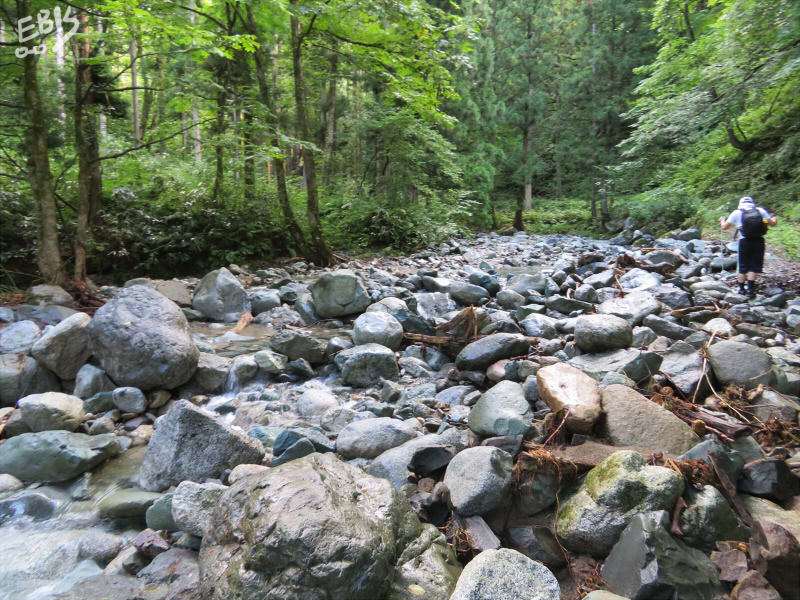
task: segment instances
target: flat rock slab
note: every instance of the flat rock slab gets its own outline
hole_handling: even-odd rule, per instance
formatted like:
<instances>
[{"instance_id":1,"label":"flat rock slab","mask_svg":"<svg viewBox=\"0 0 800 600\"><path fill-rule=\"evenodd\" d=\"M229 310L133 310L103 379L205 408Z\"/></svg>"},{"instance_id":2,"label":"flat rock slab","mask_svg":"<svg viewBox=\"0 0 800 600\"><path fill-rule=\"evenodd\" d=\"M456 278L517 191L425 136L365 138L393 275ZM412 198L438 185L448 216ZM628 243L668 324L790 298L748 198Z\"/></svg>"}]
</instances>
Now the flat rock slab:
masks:
<instances>
[{"instance_id":1,"label":"flat rock slab","mask_svg":"<svg viewBox=\"0 0 800 600\"><path fill-rule=\"evenodd\" d=\"M575 433L589 433L601 414L600 394L597 382L592 378L576 368L566 364L560 363L542 368L538 371L536 376L538 390L541 398L554 413L569 410L566 422L566 429Z\"/></svg>"}]
</instances>

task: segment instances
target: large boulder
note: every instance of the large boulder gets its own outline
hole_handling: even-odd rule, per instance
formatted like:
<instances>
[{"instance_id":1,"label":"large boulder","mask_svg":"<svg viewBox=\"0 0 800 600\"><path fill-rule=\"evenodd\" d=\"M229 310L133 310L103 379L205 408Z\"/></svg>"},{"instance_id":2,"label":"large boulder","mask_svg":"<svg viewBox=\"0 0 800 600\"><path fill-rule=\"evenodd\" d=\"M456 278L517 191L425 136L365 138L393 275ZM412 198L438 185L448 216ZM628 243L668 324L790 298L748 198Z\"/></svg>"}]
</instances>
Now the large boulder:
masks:
<instances>
[{"instance_id":1,"label":"large boulder","mask_svg":"<svg viewBox=\"0 0 800 600\"><path fill-rule=\"evenodd\" d=\"M464 347L456 358L456 365L458 369L469 371L474 370L484 370L499 360L506 359L522 355L527 355L530 345L529 340L520 334L497 333L475 341Z\"/></svg>"},{"instance_id":2,"label":"large boulder","mask_svg":"<svg viewBox=\"0 0 800 600\"><path fill-rule=\"evenodd\" d=\"M347 459L358 458L372 459L386 451L417 437L417 432L403 421L386 417L371 419L364 419L352 422L342 429L336 441L336 451Z\"/></svg>"},{"instance_id":3,"label":"large boulder","mask_svg":"<svg viewBox=\"0 0 800 600\"><path fill-rule=\"evenodd\" d=\"M623 318L613 315L603 315L595 314L581 316L576 320L574 333L576 345L584 352L594 353L631 347L633 338L631 325Z\"/></svg>"},{"instance_id":4,"label":"large boulder","mask_svg":"<svg viewBox=\"0 0 800 600\"><path fill-rule=\"evenodd\" d=\"M449 600L559 600L561 596L558 581L548 568L512 549L502 548L487 550L481 553L467 565L458 581L455 591Z\"/></svg>"},{"instance_id":5,"label":"large boulder","mask_svg":"<svg viewBox=\"0 0 800 600\"><path fill-rule=\"evenodd\" d=\"M676 454L683 454L700 442L700 438L692 431L691 427L668 410L653 402L629 387L622 385L611 385L601 390L601 402L605 418L600 427L600 434L609 439L617 446L636 446Z\"/></svg>"},{"instance_id":6,"label":"large boulder","mask_svg":"<svg viewBox=\"0 0 800 600\"><path fill-rule=\"evenodd\" d=\"M330 318L362 312L371 304L371 299L361 279L351 270L342 269L332 272L322 274L310 287L314 305L317 313L324 318Z\"/></svg>"},{"instance_id":7,"label":"large boulder","mask_svg":"<svg viewBox=\"0 0 800 600\"><path fill-rule=\"evenodd\" d=\"M589 433L601 414L601 406L599 389L596 381L576 368L563 363L558 363L541 369L536 373L537 389L541 398L554 413L569 410L566 422L566 428L570 431L577 433Z\"/></svg>"},{"instance_id":8,"label":"large boulder","mask_svg":"<svg viewBox=\"0 0 800 600\"><path fill-rule=\"evenodd\" d=\"M324 340L321 340L314 337L307 331L303 330L283 329L275 334L270 341L270 347L277 353L287 356L290 361L300 359L304 359L313 364L319 364L326 361L325 351L327 344Z\"/></svg>"},{"instance_id":9,"label":"large boulder","mask_svg":"<svg viewBox=\"0 0 800 600\"><path fill-rule=\"evenodd\" d=\"M156 291L142 286L121 289L115 297L100 308L87 328L91 350L107 374L120 386L131 386L146 390L176 388L190 379L196 369L199 353L188 330L188 321L178 306Z\"/></svg>"},{"instance_id":10,"label":"large boulder","mask_svg":"<svg viewBox=\"0 0 800 600\"><path fill-rule=\"evenodd\" d=\"M628 377L635 382L640 382L659 372L659 368L663 359L658 353L634 349L620 349L601 353L576 356L569 360L569 364L577 368L598 381L602 381L608 372L624 373Z\"/></svg>"},{"instance_id":11,"label":"large boulder","mask_svg":"<svg viewBox=\"0 0 800 600\"><path fill-rule=\"evenodd\" d=\"M431 598L447 598L454 589L458 568L442 536L432 525L421 525L406 498L387 481L375 478L329 454L312 454L259 474L239 480L222 494L200 550L201 594L208 600L282 600L286 598L338 598L350 600L371 600L384 597L407 598L410 590L424 589Z\"/></svg>"},{"instance_id":12,"label":"large boulder","mask_svg":"<svg viewBox=\"0 0 800 600\"><path fill-rule=\"evenodd\" d=\"M603 579L613 589L631 599L658 598L674 598L682 600L713 600L723 595L724 591L719 581L717 569L708 557L701 551L687 547L684 543L672 537L657 518L652 515L639 514L633 518L601 568Z\"/></svg>"},{"instance_id":13,"label":"large boulder","mask_svg":"<svg viewBox=\"0 0 800 600\"><path fill-rule=\"evenodd\" d=\"M146 490L159 491L187 480L201 483L208 478L220 478L226 469L231 469L240 464L260 464L264 456L263 446L258 440L235 431L185 400L178 400L159 423L151 438L143 460L139 478L141 486Z\"/></svg>"},{"instance_id":14,"label":"large boulder","mask_svg":"<svg viewBox=\"0 0 800 600\"><path fill-rule=\"evenodd\" d=\"M37 324L30 320L24 320L12 324L0 331L0 354L27 354L39 338L41 334L41 330Z\"/></svg>"},{"instance_id":15,"label":"large boulder","mask_svg":"<svg viewBox=\"0 0 800 600\"><path fill-rule=\"evenodd\" d=\"M449 291L450 295L454 300L462 305L468 306L472 305L477 306L483 303L490 298L489 292L484 288L480 286L468 283L459 283L451 286Z\"/></svg>"},{"instance_id":16,"label":"large boulder","mask_svg":"<svg viewBox=\"0 0 800 600\"><path fill-rule=\"evenodd\" d=\"M468 422L471 430L481 436L490 437L525 434L531 426L533 418L533 413L520 384L508 380L500 382L482 395L469 413Z\"/></svg>"},{"instance_id":17,"label":"large boulder","mask_svg":"<svg viewBox=\"0 0 800 600\"><path fill-rule=\"evenodd\" d=\"M684 341L677 341L662 356L661 372L669 377L670 381L676 386L681 393L690 398L695 397L705 398L705 392L709 389L708 378L711 372L708 365L692 345Z\"/></svg>"},{"instance_id":18,"label":"large boulder","mask_svg":"<svg viewBox=\"0 0 800 600\"><path fill-rule=\"evenodd\" d=\"M760 384L769 385L773 378L772 367L770 356L766 351L752 344L734 341L723 341L709 346L706 352L708 359L717 378L723 386L731 385L742 386L748 389L754 389Z\"/></svg>"},{"instance_id":19,"label":"large boulder","mask_svg":"<svg viewBox=\"0 0 800 600\"><path fill-rule=\"evenodd\" d=\"M684 492L684 481L681 475L669 468L649 466L640 454L630 451L618 451L590 471L583 482L572 495L560 504L556 528L561 543L570 551L601 557L607 556L631 518L640 513L656 510L671 510L676 500Z\"/></svg>"},{"instance_id":20,"label":"large boulder","mask_svg":"<svg viewBox=\"0 0 800 600\"><path fill-rule=\"evenodd\" d=\"M372 343L383 345L394 351L398 350L403 340L403 328L399 321L393 316L385 312L365 312L357 318L353 325L353 342L357 345Z\"/></svg>"},{"instance_id":21,"label":"large boulder","mask_svg":"<svg viewBox=\"0 0 800 600\"><path fill-rule=\"evenodd\" d=\"M193 307L207 317L214 320L224 322L236 322L241 316L243 312L251 310L251 304L247 292L235 276L227 269L223 267L207 274L201 279L196 288L192 302Z\"/></svg>"},{"instance_id":22,"label":"large boulder","mask_svg":"<svg viewBox=\"0 0 800 600\"><path fill-rule=\"evenodd\" d=\"M56 430L75 431L81 423L84 415L84 403L80 398L67 394L55 392L29 395L19 401L18 405L22 421L27 425L31 432L38 432Z\"/></svg>"},{"instance_id":23,"label":"large boulder","mask_svg":"<svg viewBox=\"0 0 800 600\"><path fill-rule=\"evenodd\" d=\"M661 308L659 301L651 294L645 291L635 291L624 296L605 301L597 307L598 314L608 314L617 316L623 318L632 326L636 326L641 324L645 317L649 315L658 313Z\"/></svg>"},{"instance_id":24,"label":"large boulder","mask_svg":"<svg viewBox=\"0 0 800 600\"><path fill-rule=\"evenodd\" d=\"M77 313L62 321L39 338L31 349L32 356L62 379L74 379L80 369L91 356L86 329L91 319L86 313Z\"/></svg>"},{"instance_id":25,"label":"large boulder","mask_svg":"<svg viewBox=\"0 0 800 600\"><path fill-rule=\"evenodd\" d=\"M120 444L115 435L107 434L92 436L64 431L45 431L37 433L25 433L11 438L0 445L0 473L10 474L24 481L35 481L56 482L69 480L93 468L105 460L120 453Z\"/></svg>"},{"instance_id":26,"label":"large boulder","mask_svg":"<svg viewBox=\"0 0 800 600\"><path fill-rule=\"evenodd\" d=\"M456 455L447 466L444 482L450 492L450 500L454 511L462 517L485 514L500 504L509 495L513 462L511 454L493 446L478 446L464 450Z\"/></svg>"},{"instance_id":27,"label":"large boulder","mask_svg":"<svg viewBox=\"0 0 800 600\"><path fill-rule=\"evenodd\" d=\"M399 368L394 353L388 348L378 344L371 343L343 350L336 355L334 361L341 371L343 380L349 384L361 387L367 387L377 384L383 379L396 380L399 375Z\"/></svg>"},{"instance_id":28,"label":"large boulder","mask_svg":"<svg viewBox=\"0 0 800 600\"><path fill-rule=\"evenodd\" d=\"M60 385L56 376L37 361L31 357L17 354L5 354L0 356L0 407L13 406L21 398L28 395L60 390Z\"/></svg>"}]
</instances>

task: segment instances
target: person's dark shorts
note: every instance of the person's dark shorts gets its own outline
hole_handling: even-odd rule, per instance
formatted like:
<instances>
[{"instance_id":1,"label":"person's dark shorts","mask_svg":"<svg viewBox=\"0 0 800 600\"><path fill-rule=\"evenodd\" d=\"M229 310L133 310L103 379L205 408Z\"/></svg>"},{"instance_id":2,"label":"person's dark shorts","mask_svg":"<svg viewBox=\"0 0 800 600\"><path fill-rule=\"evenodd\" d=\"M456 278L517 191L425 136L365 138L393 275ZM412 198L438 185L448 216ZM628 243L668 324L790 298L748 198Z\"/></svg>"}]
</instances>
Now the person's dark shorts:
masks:
<instances>
[{"instance_id":1,"label":"person's dark shorts","mask_svg":"<svg viewBox=\"0 0 800 600\"><path fill-rule=\"evenodd\" d=\"M758 238L743 238L739 240L738 263L738 273L747 273L749 272L761 273L763 269L763 264L765 252L765 240L762 236Z\"/></svg>"}]
</instances>

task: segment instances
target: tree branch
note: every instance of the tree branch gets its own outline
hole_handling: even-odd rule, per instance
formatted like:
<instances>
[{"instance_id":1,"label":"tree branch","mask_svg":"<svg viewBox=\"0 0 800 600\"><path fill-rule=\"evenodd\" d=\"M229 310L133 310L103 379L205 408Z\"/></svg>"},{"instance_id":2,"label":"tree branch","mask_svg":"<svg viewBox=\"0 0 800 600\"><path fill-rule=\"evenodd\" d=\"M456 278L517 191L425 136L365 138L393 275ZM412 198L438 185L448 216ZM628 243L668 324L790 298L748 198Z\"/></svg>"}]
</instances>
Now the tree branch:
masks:
<instances>
[{"instance_id":1,"label":"tree branch","mask_svg":"<svg viewBox=\"0 0 800 600\"><path fill-rule=\"evenodd\" d=\"M227 30L227 27L217 19L205 13L194 8L178 4L175 5L178 7L199 15L211 21L217 25L223 30Z\"/></svg>"},{"instance_id":2,"label":"tree branch","mask_svg":"<svg viewBox=\"0 0 800 600\"><path fill-rule=\"evenodd\" d=\"M130 153L144 148L148 148L153 145L173 138L192 128L196 125L200 125L215 120L216 116L202 121L194 122L190 125L174 133L164 137L144 143L120 152L109 155L99 157L91 162L90 164L96 162L120 157Z\"/></svg>"}]
</instances>

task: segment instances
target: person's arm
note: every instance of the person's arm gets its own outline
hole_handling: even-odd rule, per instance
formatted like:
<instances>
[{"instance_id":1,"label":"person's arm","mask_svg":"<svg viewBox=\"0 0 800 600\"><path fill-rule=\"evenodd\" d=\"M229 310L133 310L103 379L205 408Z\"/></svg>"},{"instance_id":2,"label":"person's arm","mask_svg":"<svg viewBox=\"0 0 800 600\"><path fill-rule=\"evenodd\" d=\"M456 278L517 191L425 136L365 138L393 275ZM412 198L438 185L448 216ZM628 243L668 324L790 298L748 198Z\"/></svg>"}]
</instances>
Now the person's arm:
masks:
<instances>
[{"instance_id":1,"label":"person's arm","mask_svg":"<svg viewBox=\"0 0 800 600\"><path fill-rule=\"evenodd\" d=\"M775 227L777 224L777 217L772 217L767 220L768 227Z\"/></svg>"},{"instance_id":2,"label":"person's arm","mask_svg":"<svg viewBox=\"0 0 800 600\"><path fill-rule=\"evenodd\" d=\"M719 220L720 226L722 230L728 230L733 229L735 228L735 224L731 222L724 217L720 217Z\"/></svg>"}]
</instances>

